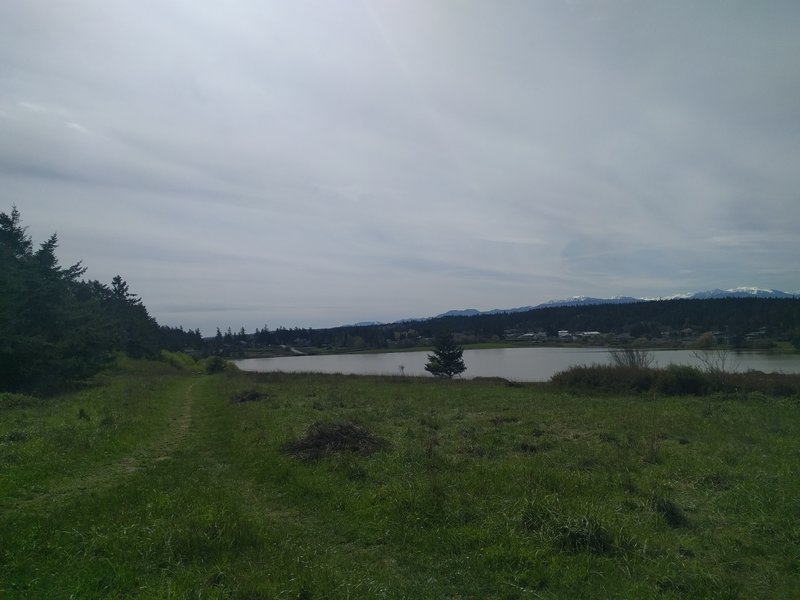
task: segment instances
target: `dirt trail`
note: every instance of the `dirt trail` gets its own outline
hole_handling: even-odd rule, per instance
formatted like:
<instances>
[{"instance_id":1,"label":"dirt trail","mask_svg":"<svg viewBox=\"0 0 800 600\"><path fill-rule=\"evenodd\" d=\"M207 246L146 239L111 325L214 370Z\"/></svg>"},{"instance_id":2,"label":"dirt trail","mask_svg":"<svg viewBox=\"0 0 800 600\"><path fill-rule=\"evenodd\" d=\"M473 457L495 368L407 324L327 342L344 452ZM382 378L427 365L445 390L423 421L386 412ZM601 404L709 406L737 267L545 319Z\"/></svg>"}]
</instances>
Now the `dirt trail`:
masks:
<instances>
[{"instance_id":1,"label":"dirt trail","mask_svg":"<svg viewBox=\"0 0 800 600\"><path fill-rule=\"evenodd\" d=\"M193 402L192 391L199 380L194 380L186 390L178 415L173 418L173 424L164 435L148 445L137 449L134 454L121 460L109 469L113 472L122 470L128 473L132 473L158 462L169 460L173 452L188 434L191 426Z\"/></svg>"},{"instance_id":2,"label":"dirt trail","mask_svg":"<svg viewBox=\"0 0 800 600\"><path fill-rule=\"evenodd\" d=\"M0 513L8 510L31 509L54 504L78 496L109 487L122 478L171 458L172 454L189 434L192 424L193 402L193 389L200 380L193 380L183 393L177 413L172 419L172 423L162 435L154 439L147 439L129 455L109 464L93 463L80 472L69 475L62 479L55 480L33 490L20 491L17 496L4 498L0 504Z\"/></svg>"}]
</instances>

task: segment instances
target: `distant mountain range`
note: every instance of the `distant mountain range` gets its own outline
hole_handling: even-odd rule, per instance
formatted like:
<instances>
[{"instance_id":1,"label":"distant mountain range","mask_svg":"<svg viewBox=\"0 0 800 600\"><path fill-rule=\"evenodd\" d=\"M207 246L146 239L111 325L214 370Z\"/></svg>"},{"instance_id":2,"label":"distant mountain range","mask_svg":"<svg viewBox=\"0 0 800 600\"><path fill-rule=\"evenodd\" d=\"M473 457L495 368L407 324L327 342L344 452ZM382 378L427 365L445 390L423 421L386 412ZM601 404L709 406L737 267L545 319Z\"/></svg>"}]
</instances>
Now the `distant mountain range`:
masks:
<instances>
[{"instance_id":1,"label":"distant mountain range","mask_svg":"<svg viewBox=\"0 0 800 600\"><path fill-rule=\"evenodd\" d=\"M480 311L475 309L453 310L437 315L437 317L458 317L505 313L524 312L537 309L567 306L572 306L606 304L622 304L647 301L684 299L747 298L751 297L764 298L800 298L800 292L790 293L772 289L764 289L753 287L739 287L724 290L717 289L691 293L682 293L659 297L641 297L617 296L610 298L600 298L585 296L576 296L567 299L553 300L533 306L528 306L505 309L496 309L485 311Z\"/></svg>"},{"instance_id":2,"label":"distant mountain range","mask_svg":"<svg viewBox=\"0 0 800 600\"><path fill-rule=\"evenodd\" d=\"M449 317L464 317L495 314L524 312L537 309L570 306L607 304L622 304L639 302L663 300L694 299L700 300L722 298L800 298L800 291L791 293L773 289L765 289L754 287L738 287L729 289L718 289L689 293L679 293L671 295L658 297L643 297L617 296L609 298L600 298L585 296L576 296L565 299L554 300L530 306L482 311L475 309L452 310L430 317L402 319L396 322L426 321L432 318ZM352 326L373 326L387 324L379 321L362 321Z\"/></svg>"},{"instance_id":3,"label":"distant mountain range","mask_svg":"<svg viewBox=\"0 0 800 600\"><path fill-rule=\"evenodd\" d=\"M774 298L800 298L800 291L791 293L781 291L772 289L764 289L753 287L740 287L726 290L715 289L708 291L684 295L677 295L672 298L676 299L681 298L698 299L743 297Z\"/></svg>"}]
</instances>

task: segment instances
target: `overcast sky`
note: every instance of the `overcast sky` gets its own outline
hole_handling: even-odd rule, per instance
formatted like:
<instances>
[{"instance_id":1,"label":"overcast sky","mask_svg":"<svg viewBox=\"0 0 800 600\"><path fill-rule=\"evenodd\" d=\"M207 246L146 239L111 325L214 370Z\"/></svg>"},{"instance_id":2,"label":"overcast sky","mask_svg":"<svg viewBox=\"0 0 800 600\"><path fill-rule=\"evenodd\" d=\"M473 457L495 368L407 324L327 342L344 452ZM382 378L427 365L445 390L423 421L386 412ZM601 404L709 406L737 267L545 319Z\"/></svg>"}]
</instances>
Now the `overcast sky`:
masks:
<instances>
[{"instance_id":1,"label":"overcast sky","mask_svg":"<svg viewBox=\"0 0 800 600\"><path fill-rule=\"evenodd\" d=\"M575 295L657 295L747 285L797 291L800 283L800 1L668 0L230 0L4 0L0 4L0 212L16 204L36 243L57 231L62 265L83 260L89 277L107 282L119 272L160 322L213 332L215 327L320 326L431 315L455 308L509 308Z\"/></svg>"}]
</instances>

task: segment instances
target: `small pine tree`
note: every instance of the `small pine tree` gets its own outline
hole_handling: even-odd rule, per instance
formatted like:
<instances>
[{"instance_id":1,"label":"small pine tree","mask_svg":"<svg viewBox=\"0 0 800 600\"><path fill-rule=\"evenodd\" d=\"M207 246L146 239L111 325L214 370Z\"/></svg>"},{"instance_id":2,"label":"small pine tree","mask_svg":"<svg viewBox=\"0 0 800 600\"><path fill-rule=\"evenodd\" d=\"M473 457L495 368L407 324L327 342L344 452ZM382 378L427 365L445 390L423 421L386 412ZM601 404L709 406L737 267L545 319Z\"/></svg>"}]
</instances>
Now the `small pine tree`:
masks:
<instances>
[{"instance_id":1,"label":"small pine tree","mask_svg":"<svg viewBox=\"0 0 800 600\"><path fill-rule=\"evenodd\" d=\"M429 372L435 376L449 379L456 375L463 373L466 369L463 359L463 348L456 344L452 335L448 333L437 336L434 347L434 354L428 356L428 361L424 368Z\"/></svg>"}]
</instances>

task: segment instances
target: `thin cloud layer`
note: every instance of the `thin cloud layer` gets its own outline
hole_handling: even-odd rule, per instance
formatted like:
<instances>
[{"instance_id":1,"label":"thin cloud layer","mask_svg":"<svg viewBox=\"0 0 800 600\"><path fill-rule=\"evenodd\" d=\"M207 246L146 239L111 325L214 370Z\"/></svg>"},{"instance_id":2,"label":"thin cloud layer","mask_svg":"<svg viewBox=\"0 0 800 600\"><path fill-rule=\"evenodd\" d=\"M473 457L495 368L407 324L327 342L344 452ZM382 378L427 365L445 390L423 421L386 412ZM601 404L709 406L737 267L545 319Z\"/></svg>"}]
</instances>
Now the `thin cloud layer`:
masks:
<instances>
[{"instance_id":1,"label":"thin cloud layer","mask_svg":"<svg viewBox=\"0 0 800 600\"><path fill-rule=\"evenodd\" d=\"M629 2L622 0L518 2L360 0L275 2L127 2L11 0L0 5L0 178L7 210L16 203L36 241L58 231L63 262L85 261L90 277L107 281L120 272L160 321L213 332L214 327L316 326L427 315L467 306L485 309L525 305L574 294L655 296L679 291L748 285L798 291L800 148L799 4L792 2Z\"/></svg>"}]
</instances>

